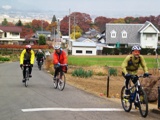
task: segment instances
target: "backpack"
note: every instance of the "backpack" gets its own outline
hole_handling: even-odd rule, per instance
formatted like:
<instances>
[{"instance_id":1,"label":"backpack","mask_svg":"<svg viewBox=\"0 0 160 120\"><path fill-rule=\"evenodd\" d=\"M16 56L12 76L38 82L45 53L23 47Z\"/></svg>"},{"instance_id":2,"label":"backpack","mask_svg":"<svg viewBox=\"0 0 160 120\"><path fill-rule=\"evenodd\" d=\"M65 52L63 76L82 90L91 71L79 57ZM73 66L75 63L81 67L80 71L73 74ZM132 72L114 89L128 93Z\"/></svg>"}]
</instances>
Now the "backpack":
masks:
<instances>
[{"instance_id":1,"label":"backpack","mask_svg":"<svg viewBox=\"0 0 160 120\"><path fill-rule=\"evenodd\" d=\"M133 65L134 67L134 65L132 60L132 56L131 56L129 61L128 62L128 66L129 66ZM141 63L141 59L139 55L139 63L138 61L139 65Z\"/></svg>"}]
</instances>

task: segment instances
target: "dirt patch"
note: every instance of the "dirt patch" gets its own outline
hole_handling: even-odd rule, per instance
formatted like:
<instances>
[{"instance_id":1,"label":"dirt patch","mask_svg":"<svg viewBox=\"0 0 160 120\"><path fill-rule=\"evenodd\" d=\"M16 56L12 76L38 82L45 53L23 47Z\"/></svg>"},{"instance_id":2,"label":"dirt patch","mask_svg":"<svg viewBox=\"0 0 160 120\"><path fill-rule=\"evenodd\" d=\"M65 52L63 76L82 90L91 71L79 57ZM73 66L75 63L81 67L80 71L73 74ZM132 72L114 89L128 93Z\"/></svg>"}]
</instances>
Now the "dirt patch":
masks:
<instances>
[{"instance_id":1,"label":"dirt patch","mask_svg":"<svg viewBox=\"0 0 160 120\"><path fill-rule=\"evenodd\" d=\"M66 74L67 82L69 84L83 90L96 95L99 96L107 96L107 76L95 76L95 75L90 78L84 78L74 77L70 74ZM120 98L120 93L121 89L124 84L124 82L123 77L117 77L111 76L109 82L109 97L114 98Z\"/></svg>"}]
</instances>

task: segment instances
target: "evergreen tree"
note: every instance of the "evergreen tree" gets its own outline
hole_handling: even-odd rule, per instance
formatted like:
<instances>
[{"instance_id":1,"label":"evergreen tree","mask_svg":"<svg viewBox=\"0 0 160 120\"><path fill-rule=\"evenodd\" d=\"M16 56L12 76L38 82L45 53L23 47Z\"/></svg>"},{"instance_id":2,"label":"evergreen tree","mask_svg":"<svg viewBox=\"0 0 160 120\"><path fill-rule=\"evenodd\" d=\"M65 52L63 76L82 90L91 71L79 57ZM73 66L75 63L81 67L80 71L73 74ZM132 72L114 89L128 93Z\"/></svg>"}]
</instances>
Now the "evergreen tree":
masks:
<instances>
[{"instance_id":1,"label":"evergreen tree","mask_svg":"<svg viewBox=\"0 0 160 120\"><path fill-rule=\"evenodd\" d=\"M8 24L8 22L6 18L4 18L4 20L2 22L2 26L7 26Z\"/></svg>"},{"instance_id":2,"label":"evergreen tree","mask_svg":"<svg viewBox=\"0 0 160 120\"><path fill-rule=\"evenodd\" d=\"M46 39L44 35L40 35L39 38L38 44L41 45L46 45Z\"/></svg>"},{"instance_id":3,"label":"evergreen tree","mask_svg":"<svg viewBox=\"0 0 160 120\"><path fill-rule=\"evenodd\" d=\"M16 24L16 26L23 26L23 25L20 19Z\"/></svg>"}]
</instances>

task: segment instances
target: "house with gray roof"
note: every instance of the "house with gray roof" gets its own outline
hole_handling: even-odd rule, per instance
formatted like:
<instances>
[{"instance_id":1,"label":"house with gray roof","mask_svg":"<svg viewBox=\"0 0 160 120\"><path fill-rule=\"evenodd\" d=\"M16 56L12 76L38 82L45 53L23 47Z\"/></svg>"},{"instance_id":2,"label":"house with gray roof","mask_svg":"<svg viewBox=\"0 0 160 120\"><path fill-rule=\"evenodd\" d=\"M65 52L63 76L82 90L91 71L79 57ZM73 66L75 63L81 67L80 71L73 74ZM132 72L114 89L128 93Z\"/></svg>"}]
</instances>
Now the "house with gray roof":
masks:
<instances>
[{"instance_id":1,"label":"house with gray roof","mask_svg":"<svg viewBox=\"0 0 160 120\"><path fill-rule=\"evenodd\" d=\"M159 31L151 22L147 21L143 24L113 24L107 23L106 26L105 36L106 40L106 44L109 46L126 47L132 46L136 44L140 45L143 48L157 48L158 38Z\"/></svg>"}]
</instances>

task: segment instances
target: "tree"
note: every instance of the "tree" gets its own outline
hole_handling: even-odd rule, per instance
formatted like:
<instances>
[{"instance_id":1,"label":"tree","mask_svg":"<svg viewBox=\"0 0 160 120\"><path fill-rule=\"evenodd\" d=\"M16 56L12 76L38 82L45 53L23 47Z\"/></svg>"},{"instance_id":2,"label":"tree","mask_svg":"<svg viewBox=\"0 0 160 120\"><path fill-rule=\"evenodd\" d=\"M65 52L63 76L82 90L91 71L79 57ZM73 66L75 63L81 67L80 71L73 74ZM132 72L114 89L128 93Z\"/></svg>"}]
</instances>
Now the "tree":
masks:
<instances>
[{"instance_id":1,"label":"tree","mask_svg":"<svg viewBox=\"0 0 160 120\"><path fill-rule=\"evenodd\" d=\"M8 24L8 22L6 18L4 18L4 20L2 22L2 26L7 26Z\"/></svg>"},{"instance_id":2,"label":"tree","mask_svg":"<svg viewBox=\"0 0 160 120\"><path fill-rule=\"evenodd\" d=\"M39 37L38 44L41 45L46 45L46 39L44 35L39 35Z\"/></svg>"},{"instance_id":3,"label":"tree","mask_svg":"<svg viewBox=\"0 0 160 120\"><path fill-rule=\"evenodd\" d=\"M77 39L82 36L82 29L78 26L76 25L75 27L74 24L71 28L72 32L70 36L71 36L72 39Z\"/></svg>"},{"instance_id":4,"label":"tree","mask_svg":"<svg viewBox=\"0 0 160 120\"><path fill-rule=\"evenodd\" d=\"M92 20L89 14L77 12L74 12L72 13L68 16L66 16L61 20L61 24L60 26L61 32L63 35L67 35L69 33L68 29L69 31L69 18L70 16L70 27L74 25L76 25L80 27L82 31L83 34L84 32L88 31L91 26Z\"/></svg>"},{"instance_id":5,"label":"tree","mask_svg":"<svg viewBox=\"0 0 160 120\"><path fill-rule=\"evenodd\" d=\"M14 25L19 26L23 26L23 22L22 24L21 20L20 20Z\"/></svg>"}]
</instances>

